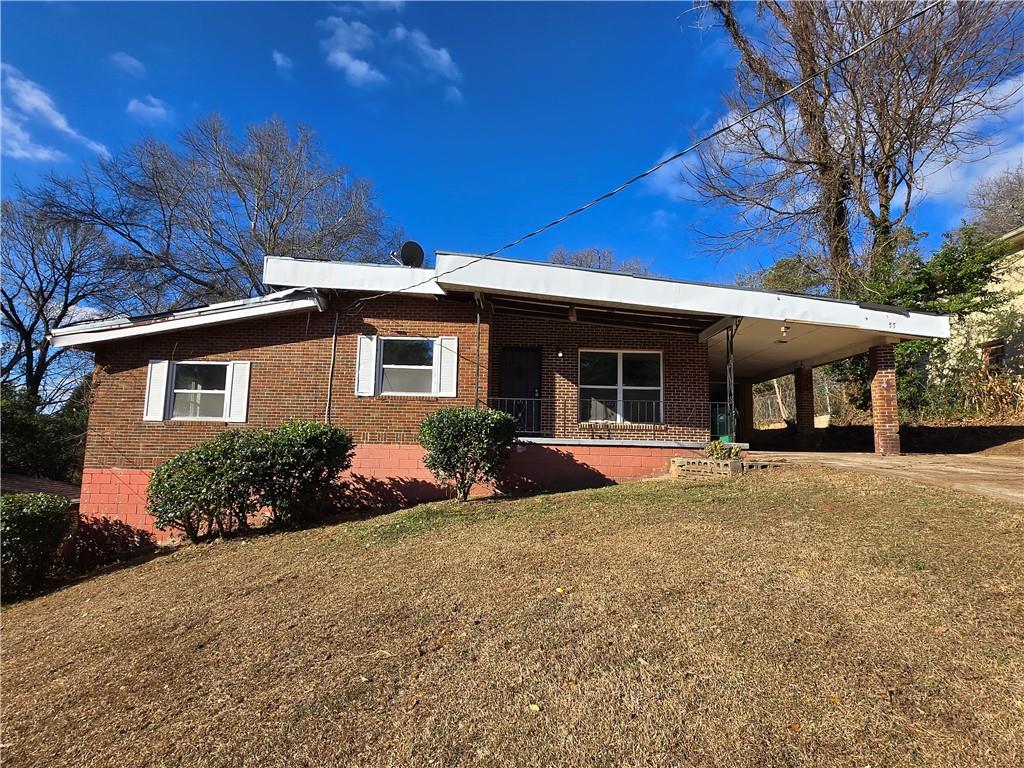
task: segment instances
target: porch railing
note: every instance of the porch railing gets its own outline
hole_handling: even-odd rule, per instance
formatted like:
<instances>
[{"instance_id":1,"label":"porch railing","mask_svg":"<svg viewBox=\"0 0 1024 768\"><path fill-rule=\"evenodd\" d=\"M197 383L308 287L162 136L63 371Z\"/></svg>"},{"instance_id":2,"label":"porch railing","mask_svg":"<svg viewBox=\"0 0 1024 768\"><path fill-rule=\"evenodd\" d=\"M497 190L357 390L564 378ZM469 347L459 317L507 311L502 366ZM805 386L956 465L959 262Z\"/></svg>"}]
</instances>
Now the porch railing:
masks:
<instances>
[{"instance_id":1,"label":"porch railing","mask_svg":"<svg viewBox=\"0 0 1024 768\"><path fill-rule=\"evenodd\" d=\"M688 426L707 425L713 438L730 435L727 403L696 401L662 401L590 398L520 398L494 397L487 400L488 406L512 415L517 421L519 434L534 436L557 437L559 431L583 425L631 425L641 427L667 424Z\"/></svg>"}]
</instances>

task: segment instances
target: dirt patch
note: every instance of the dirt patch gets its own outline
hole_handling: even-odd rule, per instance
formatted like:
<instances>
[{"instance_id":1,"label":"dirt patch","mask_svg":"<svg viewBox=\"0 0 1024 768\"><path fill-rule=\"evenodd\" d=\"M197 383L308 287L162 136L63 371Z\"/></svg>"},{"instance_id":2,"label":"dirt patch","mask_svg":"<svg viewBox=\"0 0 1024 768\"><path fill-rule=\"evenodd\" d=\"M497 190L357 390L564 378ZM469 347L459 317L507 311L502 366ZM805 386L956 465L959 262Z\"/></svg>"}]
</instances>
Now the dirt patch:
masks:
<instances>
[{"instance_id":1,"label":"dirt patch","mask_svg":"<svg viewBox=\"0 0 1024 768\"><path fill-rule=\"evenodd\" d=\"M3 610L3 762L12 766L419 766L680 766L968 766L1024 764L1024 583L1019 546L1024 523L1019 507L873 475L801 468L749 474L738 480L653 482L489 504L434 504L368 521L182 549L135 568L105 575Z\"/></svg>"}]
</instances>

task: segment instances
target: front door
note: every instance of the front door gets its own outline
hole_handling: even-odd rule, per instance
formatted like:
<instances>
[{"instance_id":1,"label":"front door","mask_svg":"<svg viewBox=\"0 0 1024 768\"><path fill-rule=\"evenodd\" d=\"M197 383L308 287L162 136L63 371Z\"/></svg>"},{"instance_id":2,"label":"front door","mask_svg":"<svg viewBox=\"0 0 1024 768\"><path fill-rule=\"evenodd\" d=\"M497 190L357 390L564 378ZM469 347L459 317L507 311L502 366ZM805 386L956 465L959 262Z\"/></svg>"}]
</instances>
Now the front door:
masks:
<instances>
[{"instance_id":1,"label":"front door","mask_svg":"<svg viewBox=\"0 0 1024 768\"><path fill-rule=\"evenodd\" d=\"M495 407L512 415L517 419L519 432L523 434L537 434L541 432L541 349L537 347L504 347L501 351L500 378L500 396Z\"/></svg>"}]
</instances>

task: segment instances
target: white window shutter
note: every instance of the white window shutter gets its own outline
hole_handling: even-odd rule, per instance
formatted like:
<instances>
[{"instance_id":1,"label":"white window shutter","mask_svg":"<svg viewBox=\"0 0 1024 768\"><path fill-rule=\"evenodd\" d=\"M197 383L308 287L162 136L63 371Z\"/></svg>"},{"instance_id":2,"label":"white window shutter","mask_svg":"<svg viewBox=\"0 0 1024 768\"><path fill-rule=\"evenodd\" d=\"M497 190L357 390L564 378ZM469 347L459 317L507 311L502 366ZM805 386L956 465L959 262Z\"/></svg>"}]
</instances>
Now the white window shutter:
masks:
<instances>
[{"instance_id":1,"label":"white window shutter","mask_svg":"<svg viewBox=\"0 0 1024 768\"><path fill-rule=\"evenodd\" d=\"M442 397L457 397L458 361L458 337L440 337L435 343L435 374L436 380L435 395Z\"/></svg>"},{"instance_id":2,"label":"white window shutter","mask_svg":"<svg viewBox=\"0 0 1024 768\"><path fill-rule=\"evenodd\" d=\"M247 420L247 408L249 392L250 372L250 362L233 362L229 364L228 377L228 387L226 408L226 422L242 423Z\"/></svg>"},{"instance_id":3,"label":"white window shutter","mask_svg":"<svg viewBox=\"0 0 1024 768\"><path fill-rule=\"evenodd\" d=\"M378 342L377 336L359 335L357 339L357 354L355 384L355 392L357 396L371 397L376 394L377 386L377 364Z\"/></svg>"},{"instance_id":4,"label":"white window shutter","mask_svg":"<svg viewBox=\"0 0 1024 768\"><path fill-rule=\"evenodd\" d=\"M150 360L148 368L147 381L144 405L143 421L164 421L166 413L166 401L171 367L168 360Z\"/></svg>"}]
</instances>

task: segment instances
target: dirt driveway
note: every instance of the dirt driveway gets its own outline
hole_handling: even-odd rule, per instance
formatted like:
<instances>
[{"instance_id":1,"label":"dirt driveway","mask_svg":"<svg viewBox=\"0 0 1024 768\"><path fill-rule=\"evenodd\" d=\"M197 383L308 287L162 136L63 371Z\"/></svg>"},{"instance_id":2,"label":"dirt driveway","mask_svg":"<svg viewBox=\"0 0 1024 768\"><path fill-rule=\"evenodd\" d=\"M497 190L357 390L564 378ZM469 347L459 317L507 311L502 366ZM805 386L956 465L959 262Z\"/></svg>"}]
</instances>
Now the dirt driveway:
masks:
<instances>
[{"instance_id":1,"label":"dirt driveway","mask_svg":"<svg viewBox=\"0 0 1024 768\"><path fill-rule=\"evenodd\" d=\"M870 453L783 452L753 451L749 453L752 459L790 464L813 464L901 477L915 482L967 491L1024 505L1024 456L997 456L970 454L913 454L894 457L880 456Z\"/></svg>"}]
</instances>

